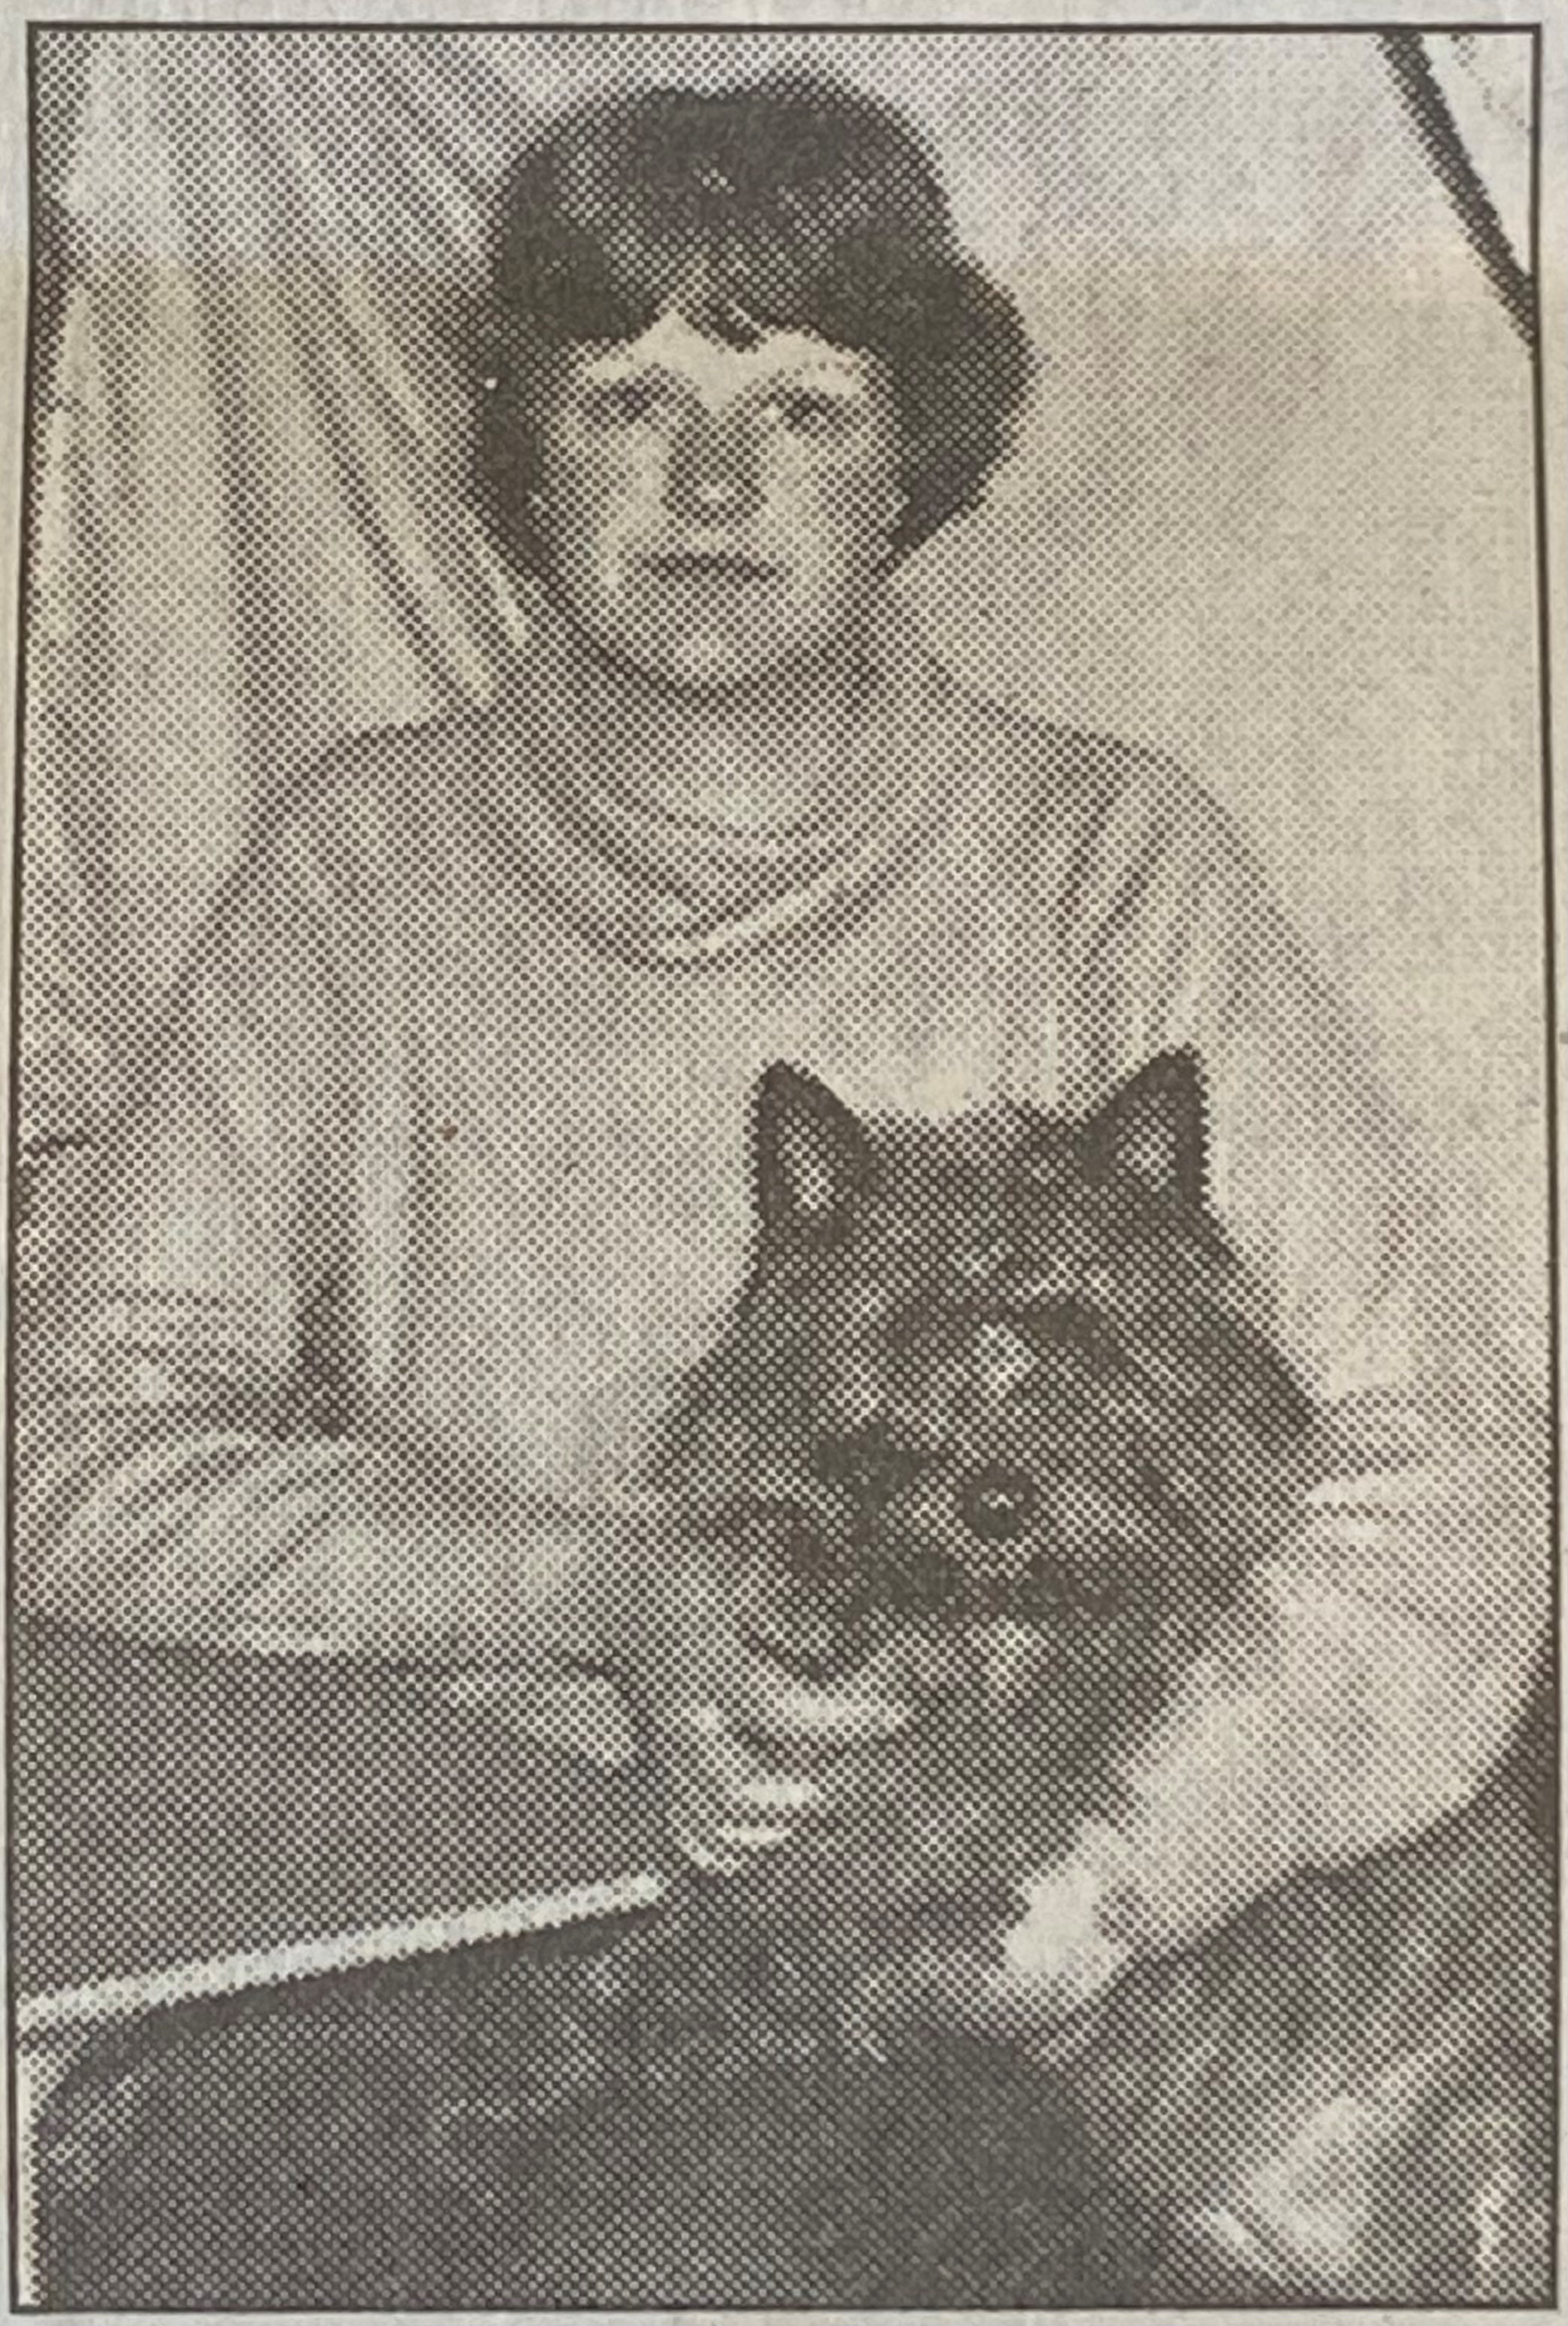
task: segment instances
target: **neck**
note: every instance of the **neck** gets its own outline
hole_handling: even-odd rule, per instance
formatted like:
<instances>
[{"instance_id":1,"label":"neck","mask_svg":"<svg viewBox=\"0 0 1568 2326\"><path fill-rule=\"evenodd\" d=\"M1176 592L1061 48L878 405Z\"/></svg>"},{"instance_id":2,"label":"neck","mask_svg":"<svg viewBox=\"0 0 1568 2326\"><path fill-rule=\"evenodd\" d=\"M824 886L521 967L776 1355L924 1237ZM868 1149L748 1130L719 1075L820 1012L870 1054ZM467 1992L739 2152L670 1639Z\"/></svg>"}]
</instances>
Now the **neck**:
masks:
<instances>
[{"instance_id":1,"label":"neck","mask_svg":"<svg viewBox=\"0 0 1568 2326\"><path fill-rule=\"evenodd\" d=\"M667 812L755 830L791 823L830 800L845 760L846 742L862 711L868 681L864 650L847 645L751 686L706 694L667 687L601 654L575 627L563 620L553 626L578 727L594 739L600 770Z\"/></svg>"}]
</instances>

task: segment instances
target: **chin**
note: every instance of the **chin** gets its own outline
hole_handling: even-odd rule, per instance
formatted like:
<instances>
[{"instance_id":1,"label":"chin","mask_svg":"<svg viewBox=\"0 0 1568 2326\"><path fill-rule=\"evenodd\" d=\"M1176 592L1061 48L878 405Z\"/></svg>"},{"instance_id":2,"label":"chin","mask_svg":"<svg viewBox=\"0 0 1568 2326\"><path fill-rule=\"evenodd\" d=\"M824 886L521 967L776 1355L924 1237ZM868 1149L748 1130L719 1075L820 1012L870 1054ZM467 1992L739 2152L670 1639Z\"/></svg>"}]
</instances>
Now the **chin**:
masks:
<instances>
[{"instance_id":1,"label":"chin","mask_svg":"<svg viewBox=\"0 0 1568 2326\"><path fill-rule=\"evenodd\" d=\"M634 587L573 587L574 575L558 575L554 594L574 625L605 658L647 683L695 700L720 700L784 684L810 665L822 663L863 634L875 592L875 582L799 595L784 586L741 616L719 614L682 600L678 591Z\"/></svg>"},{"instance_id":2,"label":"chin","mask_svg":"<svg viewBox=\"0 0 1568 2326\"><path fill-rule=\"evenodd\" d=\"M821 650L816 646L781 650L775 646L749 652L694 641L660 654L629 654L623 656L653 682L692 697L719 699L753 691L765 692L770 684L781 682L802 662Z\"/></svg>"},{"instance_id":3,"label":"chin","mask_svg":"<svg viewBox=\"0 0 1568 2326\"><path fill-rule=\"evenodd\" d=\"M782 684L803 665L822 658L834 643L834 634L746 638L690 632L681 635L667 626L653 636L599 627L593 634L602 652L645 680L694 699L721 699L753 691L765 692L770 684Z\"/></svg>"}]
</instances>

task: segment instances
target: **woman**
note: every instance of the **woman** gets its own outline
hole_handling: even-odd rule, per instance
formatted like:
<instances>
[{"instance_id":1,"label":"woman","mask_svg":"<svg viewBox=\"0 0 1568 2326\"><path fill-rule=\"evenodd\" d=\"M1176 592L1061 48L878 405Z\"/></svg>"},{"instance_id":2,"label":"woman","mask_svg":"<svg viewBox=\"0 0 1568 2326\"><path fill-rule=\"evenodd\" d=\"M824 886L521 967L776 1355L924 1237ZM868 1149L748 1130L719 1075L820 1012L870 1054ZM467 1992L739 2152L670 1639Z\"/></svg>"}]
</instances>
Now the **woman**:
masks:
<instances>
[{"instance_id":1,"label":"woman","mask_svg":"<svg viewBox=\"0 0 1568 2326\"><path fill-rule=\"evenodd\" d=\"M1080 1108L1161 1049L1190 1043L1206 1063L1220 1209L1242 1251L1278 1289L1278 1334L1333 1418L1344 1460L1257 1578L1252 1623L1128 1757L1115 1805L1022 1900L1004 1975L1013 2002L1047 2022L1294 1873L1416 1832L1476 1791L1521 1704L1547 1587L1532 1526L1537 1487L1473 1293L1437 1239L1388 1111L1258 874L1204 796L1143 755L1009 716L957 687L906 635L889 586L901 561L981 493L1028 382L1020 319L959 251L944 195L917 141L882 107L806 79L704 95L662 93L589 104L530 150L506 190L485 342L482 466L494 513L530 590L532 638L487 709L355 742L265 823L191 967L162 1067L114 1154L56 1177L40 1249L70 1248L34 1285L19 1470L23 1603L56 1619L287 1653L356 1649L496 1667L524 1695L576 1666L616 1673L661 1728L689 1849L721 1867L789 1837L907 1708L896 1655L837 1689L812 1689L757 1649L726 1564L659 1555L637 1480L677 1382L719 1329L747 1259L749 1093L770 1060L800 1059L861 1109L948 1112L1003 1094Z\"/></svg>"}]
</instances>

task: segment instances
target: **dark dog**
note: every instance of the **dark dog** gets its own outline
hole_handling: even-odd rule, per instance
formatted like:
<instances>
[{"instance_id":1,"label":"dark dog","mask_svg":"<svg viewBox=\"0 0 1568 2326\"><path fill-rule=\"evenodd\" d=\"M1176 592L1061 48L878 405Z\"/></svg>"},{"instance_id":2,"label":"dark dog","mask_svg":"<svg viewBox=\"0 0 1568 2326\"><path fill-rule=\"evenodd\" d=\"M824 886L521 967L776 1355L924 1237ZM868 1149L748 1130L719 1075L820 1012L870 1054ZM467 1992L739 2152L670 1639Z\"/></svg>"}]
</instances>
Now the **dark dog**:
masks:
<instances>
[{"instance_id":1,"label":"dark dog","mask_svg":"<svg viewBox=\"0 0 1568 2326\"><path fill-rule=\"evenodd\" d=\"M997 1912L1015 1879L1046 1864L1084 1811L1102 1807L1108 1771L1210 1635L1319 1459L1313 1408L1260 1329L1262 1304L1205 1207L1202 1093L1196 1061L1180 1052L1156 1059L1082 1123L1011 1108L944 1125L898 1122L870 1131L812 1077L778 1066L764 1079L757 1113L760 1244L735 1326L693 1382L670 1445L665 1481L708 1525L774 1577L774 1643L813 1670L858 1660L900 1629L926 1634L947 1681L854 1819L815 1854L824 1910L844 1921L850 1899L876 1922L908 1908ZM797 1901L807 1893L800 1853L779 1880Z\"/></svg>"},{"instance_id":2,"label":"dark dog","mask_svg":"<svg viewBox=\"0 0 1568 2326\"><path fill-rule=\"evenodd\" d=\"M1183 1052L1156 1058L1081 1122L1008 1108L949 1124L864 1125L812 1077L775 1066L758 1094L758 1253L732 1329L693 1382L669 1447L667 1482L773 1578L771 1642L813 1669L855 1661L900 1629L926 1635L945 1683L834 1827L761 1869L746 1901L773 1940L840 1994L867 1963L949 1946L960 1975L1018 1911L1018 1879L1050 1865L1083 1816L1113 1811L1113 1767L1226 1616L1328 1456L1326 1428L1269 1341L1266 1306L1205 1207L1203 1098L1198 1062ZM1285 2289L1378 2300L1540 2299L1549 2274L1545 1960L1496 1934L1549 1929L1543 1863L1506 1791L1494 1788L1461 1819L1369 1866L1289 1885L1194 1955L1145 1966L1088 2021L1045 2044L1041 2059L1074 2093L1087 2138L1201 2235Z\"/></svg>"}]
</instances>

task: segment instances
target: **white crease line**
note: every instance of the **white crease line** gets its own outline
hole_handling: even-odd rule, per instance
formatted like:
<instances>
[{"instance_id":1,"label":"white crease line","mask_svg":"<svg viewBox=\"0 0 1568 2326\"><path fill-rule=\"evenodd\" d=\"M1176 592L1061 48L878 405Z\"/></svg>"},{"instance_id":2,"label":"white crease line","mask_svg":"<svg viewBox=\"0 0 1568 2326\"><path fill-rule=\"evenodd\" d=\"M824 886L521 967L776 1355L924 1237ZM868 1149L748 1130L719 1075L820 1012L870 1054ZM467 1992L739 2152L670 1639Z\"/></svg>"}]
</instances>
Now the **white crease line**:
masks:
<instances>
[{"instance_id":1,"label":"white crease line","mask_svg":"<svg viewBox=\"0 0 1568 2326\"><path fill-rule=\"evenodd\" d=\"M663 1902L670 1887L666 1876L649 1871L556 1892L536 1893L500 1903L188 1962L42 1994L19 2002L16 2031L23 2040L206 1996L221 1995L534 1932L651 1907Z\"/></svg>"}]
</instances>

